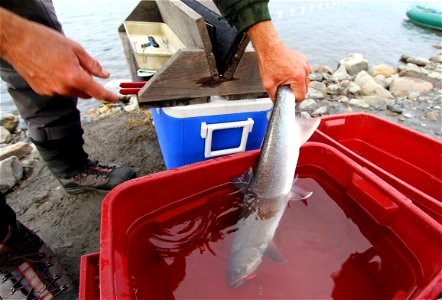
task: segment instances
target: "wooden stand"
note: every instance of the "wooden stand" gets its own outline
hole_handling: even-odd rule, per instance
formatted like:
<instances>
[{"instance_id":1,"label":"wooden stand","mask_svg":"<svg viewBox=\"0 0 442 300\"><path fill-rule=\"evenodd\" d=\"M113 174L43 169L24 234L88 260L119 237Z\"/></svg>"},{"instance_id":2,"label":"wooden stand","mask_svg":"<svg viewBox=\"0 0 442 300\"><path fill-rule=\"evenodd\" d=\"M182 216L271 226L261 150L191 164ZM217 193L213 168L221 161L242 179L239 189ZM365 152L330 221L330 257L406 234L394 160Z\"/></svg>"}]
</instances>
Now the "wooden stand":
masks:
<instances>
[{"instance_id":1,"label":"wooden stand","mask_svg":"<svg viewBox=\"0 0 442 300\"><path fill-rule=\"evenodd\" d=\"M223 74L219 74L212 49L212 45L204 18L181 1L159 0L155 1L141 1L125 21L165 22L183 43L185 47L174 54L148 82L138 93L139 104L146 104L151 107L168 106L179 104L187 104L194 100L216 95L227 96L232 99L243 99L265 95L261 82L257 60L254 51L245 50L249 42L248 38L243 38L235 52L232 61ZM138 68L128 36L122 24L118 29L133 81L142 81L137 75ZM212 1L199 1L212 10L217 11Z\"/></svg>"}]
</instances>

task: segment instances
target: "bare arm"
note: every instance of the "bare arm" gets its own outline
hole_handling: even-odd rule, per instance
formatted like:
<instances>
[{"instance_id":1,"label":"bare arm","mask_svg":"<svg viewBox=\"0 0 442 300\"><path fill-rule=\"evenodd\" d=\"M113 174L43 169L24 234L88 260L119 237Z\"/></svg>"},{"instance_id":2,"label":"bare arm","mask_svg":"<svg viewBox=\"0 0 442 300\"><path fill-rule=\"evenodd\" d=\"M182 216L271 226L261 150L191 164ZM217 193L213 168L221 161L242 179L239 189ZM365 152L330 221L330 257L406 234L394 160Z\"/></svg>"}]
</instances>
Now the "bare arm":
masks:
<instances>
[{"instance_id":1,"label":"bare arm","mask_svg":"<svg viewBox=\"0 0 442 300\"><path fill-rule=\"evenodd\" d=\"M277 87L284 84L289 84L295 95L297 102L301 102L305 97L308 90L309 80L309 75L311 72L311 67L306 58L299 53L287 47L280 39L271 21L262 21L250 27L247 32L257 53L260 72L263 85L272 100L274 100Z\"/></svg>"},{"instance_id":2,"label":"bare arm","mask_svg":"<svg viewBox=\"0 0 442 300\"><path fill-rule=\"evenodd\" d=\"M109 78L109 73L78 44L56 31L42 25L26 20L0 7L0 56L9 62L37 93L43 95L70 95L85 98L93 97L99 100L114 102L118 101L117 96L108 91L95 81L92 76L103 78Z\"/></svg>"}]
</instances>

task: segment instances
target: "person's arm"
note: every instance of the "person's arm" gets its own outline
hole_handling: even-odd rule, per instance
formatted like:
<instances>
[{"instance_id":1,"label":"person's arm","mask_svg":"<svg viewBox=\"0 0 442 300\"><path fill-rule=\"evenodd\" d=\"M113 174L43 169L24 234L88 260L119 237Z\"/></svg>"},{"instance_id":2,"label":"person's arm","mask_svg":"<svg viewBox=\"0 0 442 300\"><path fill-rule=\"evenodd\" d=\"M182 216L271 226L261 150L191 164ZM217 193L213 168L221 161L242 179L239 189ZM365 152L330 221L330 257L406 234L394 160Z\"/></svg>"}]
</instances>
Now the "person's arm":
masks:
<instances>
[{"instance_id":1,"label":"person's arm","mask_svg":"<svg viewBox=\"0 0 442 300\"><path fill-rule=\"evenodd\" d=\"M109 73L103 69L99 63L95 60L77 43L67 38L58 32L47 27L20 17L0 7L0 56L11 64L16 70L28 83L36 93L43 95L69 95L84 98L94 98L111 102L119 101L117 96L107 90L95 81L92 76L103 78L109 78Z\"/></svg>"},{"instance_id":2,"label":"person's arm","mask_svg":"<svg viewBox=\"0 0 442 300\"><path fill-rule=\"evenodd\" d=\"M299 53L287 47L280 39L271 21L270 14L268 8L268 0L213 0L229 23L236 27L238 31L246 31L252 42L257 54L262 82L265 89L271 98L274 100L276 90L279 85L289 84L294 92L297 102L303 101L307 92L309 81L309 75L311 72L311 67L306 58Z\"/></svg>"},{"instance_id":3,"label":"person's arm","mask_svg":"<svg viewBox=\"0 0 442 300\"><path fill-rule=\"evenodd\" d=\"M308 90L309 81L309 75L311 72L311 67L306 58L301 54L289 48L280 40L274 27L271 21L262 21L250 27L247 32L251 40L257 55L262 82L271 99L274 99L277 87L285 84L289 84L296 97L296 102L301 102L305 97Z\"/></svg>"}]
</instances>

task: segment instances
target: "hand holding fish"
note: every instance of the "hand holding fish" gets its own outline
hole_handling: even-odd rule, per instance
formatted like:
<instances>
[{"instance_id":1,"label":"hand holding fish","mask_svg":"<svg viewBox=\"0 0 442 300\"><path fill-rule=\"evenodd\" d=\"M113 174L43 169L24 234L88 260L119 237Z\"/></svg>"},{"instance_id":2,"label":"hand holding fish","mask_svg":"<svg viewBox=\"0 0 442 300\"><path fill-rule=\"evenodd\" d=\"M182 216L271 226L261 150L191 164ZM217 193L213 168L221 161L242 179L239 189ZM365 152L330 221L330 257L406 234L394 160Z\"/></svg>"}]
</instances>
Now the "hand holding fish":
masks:
<instances>
[{"instance_id":1,"label":"hand holding fish","mask_svg":"<svg viewBox=\"0 0 442 300\"><path fill-rule=\"evenodd\" d=\"M118 102L117 96L108 91L93 79L93 77L108 78L110 74L102 68L100 64L87 53L81 45L67 38L58 32L40 24L27 20L0 8L1 34L0 56L12 64L17 71L38 94L50 96L59 94L84 98L89 98L93 97L99 100L106 100L110 102Z\"/></svg>"},{"instance_id":2,"label":"hand holding fish","mask_svg":"<svg viewBox=\"0 0 442 300\"><path fill-rule=\"evenodd\" d=\"M300 102L305 98L310 80L308 75L312 72L311 67L306 58L301 54L289 48L280 40L274 27L270 21L263 21L251 27L247 32L257 53L260 72L263 85L270 97L274 102L277 87L281 85L290 85L296 98L296 102Z\"/></svg>"}]
</instances>

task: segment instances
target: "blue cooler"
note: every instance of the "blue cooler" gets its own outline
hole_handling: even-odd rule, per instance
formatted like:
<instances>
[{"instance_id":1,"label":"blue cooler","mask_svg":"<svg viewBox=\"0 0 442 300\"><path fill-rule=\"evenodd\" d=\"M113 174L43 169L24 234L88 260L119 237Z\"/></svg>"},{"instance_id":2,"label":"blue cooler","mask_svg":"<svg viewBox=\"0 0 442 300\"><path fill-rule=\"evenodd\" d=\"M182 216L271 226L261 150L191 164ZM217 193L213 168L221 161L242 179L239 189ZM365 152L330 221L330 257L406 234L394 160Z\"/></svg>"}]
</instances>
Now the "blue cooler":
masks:
<instances>
[{"instance_id":1,"label":"blue cooler","mask_svg":"<svg viewBox=\"0 0 442 300\"><path fill-rule=\"evenodd\" d=\"M224 155L236 153L260 148L267 126L273 102L268 98L248 100L213 100L209 103L151 109L154 125L167 169L170 169Z\"/></svg>"}]
</instances>

